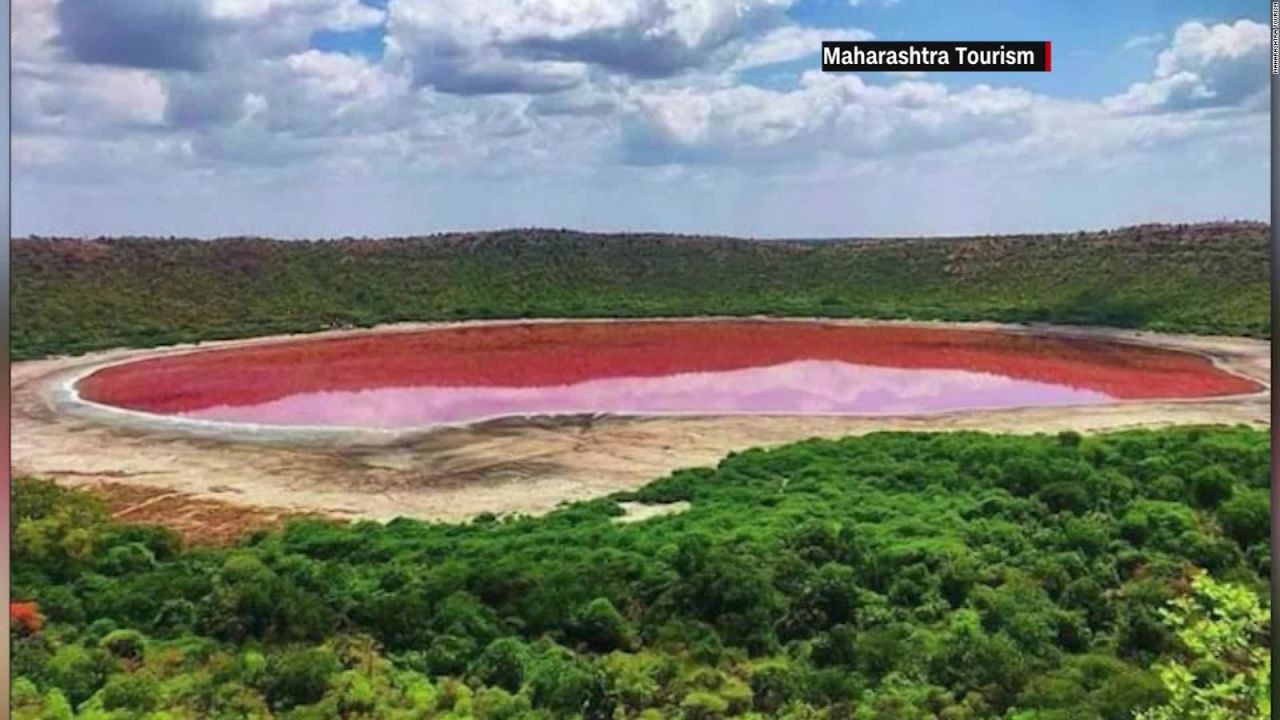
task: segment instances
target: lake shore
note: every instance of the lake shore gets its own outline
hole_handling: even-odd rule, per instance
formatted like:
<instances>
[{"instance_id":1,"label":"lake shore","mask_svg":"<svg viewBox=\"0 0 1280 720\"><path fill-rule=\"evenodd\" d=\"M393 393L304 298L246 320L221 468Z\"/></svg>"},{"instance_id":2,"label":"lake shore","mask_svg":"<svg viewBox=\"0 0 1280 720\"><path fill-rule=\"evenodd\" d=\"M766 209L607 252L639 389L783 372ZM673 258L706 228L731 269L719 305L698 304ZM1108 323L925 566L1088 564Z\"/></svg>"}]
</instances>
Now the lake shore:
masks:
<instances>
[{"instance_id":1,"label":"lake shore","mask_svg":"<svg viewBox=\"0 0 1280 720\"><path fill-rule=\"evenodd\" d=\"M129 495L127 504L113 503L119 516L180 526L194 516L181 507L218 508L249 517L315 514L337 518L387 520L401 516L430 520L460 521L481 513L543 513L563 503L636 488L677 468L711 465L733 450L783 444L812 437L836 437L885 430L975 430L1022 433L1073 430L1087 432L1184 424L1244 424L1266 427L1270 417L1270 343L1245 338L1177 335L1106 328L998 324L814 319L824 323L991 330L1036 336L1085 338L1196 353L1209 358L1221 369L1262 384L1263 390L1245 395L1177 400L1135 400L1079 407L1036 407L897 416L763 416L755 415L662 417L586 416L508 418L467 425L407 431L364 431L339 435L304 431L195 433L148 419L68 407L64 393L68 379L108 365L198 349L233 347L369 333L421 332L465 323L406 323L368 329L267 337L145 350L118 350L14 363L12 370L12 466L15 474L48 477L69 485L96 487L109 498ZM556 322L560 319L469 323ZM149 503L150 512L138 512L139 503Z\"/></svg>"}]
</instances>

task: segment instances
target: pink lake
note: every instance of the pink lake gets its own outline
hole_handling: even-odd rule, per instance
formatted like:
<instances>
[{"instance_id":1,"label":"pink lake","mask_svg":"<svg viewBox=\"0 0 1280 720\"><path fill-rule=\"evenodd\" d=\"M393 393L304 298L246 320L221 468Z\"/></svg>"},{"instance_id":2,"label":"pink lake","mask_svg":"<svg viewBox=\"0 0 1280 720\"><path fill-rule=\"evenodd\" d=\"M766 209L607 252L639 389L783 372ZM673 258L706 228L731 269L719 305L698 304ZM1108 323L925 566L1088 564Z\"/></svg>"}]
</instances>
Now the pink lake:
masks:
<instances>
[{"instance_id":1,"label":"pink lake","mask_svg":"<svg viewBox=\"0 0 1280 720\"><path fill-rule=\"evenodd\" d=\"M256 404L218 405L178 414L189 418L274 425L348 426L394 428L470 422L504 416L573 414L904 414L1034 405L1096 404L1114 400L1103 392L1058 384L1010 378L991 373L957 370L887 368L835 361L809 360L735 370L692 372L652 377L613 377L566 384L527 387L495 386L425 386L383 387L365 390L302 392Z\"/></svg>"},{"instance_id":2,"label":"pink lake","mask_svg":"<svg viewBox=\"0 0 1280 720\"><path fill-rule=\"evenodd\" d=\"M574 414L905 414L1016 407L1094 404L1125 400L1222 396L1257 391L1256 383L1217 369L1209 358L1187 353L1092 340L955 329L843 325L807 321L633 321L494 324L397 333L363 333L321 340L302 339L167 355L101 368L78 381L76 388L85 400L132 410L197 419L262 425L400 428L462 423L507 416Z\"/></svg>"}]
</instances>

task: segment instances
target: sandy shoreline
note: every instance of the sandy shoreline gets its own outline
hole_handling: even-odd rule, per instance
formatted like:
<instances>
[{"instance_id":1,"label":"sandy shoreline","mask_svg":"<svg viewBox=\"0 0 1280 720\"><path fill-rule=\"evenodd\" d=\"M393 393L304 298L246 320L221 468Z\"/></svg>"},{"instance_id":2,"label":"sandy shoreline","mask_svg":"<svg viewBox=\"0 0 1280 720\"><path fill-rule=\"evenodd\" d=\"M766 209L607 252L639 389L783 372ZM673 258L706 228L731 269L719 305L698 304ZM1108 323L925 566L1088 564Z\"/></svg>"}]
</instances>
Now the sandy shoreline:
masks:
<instances>
[{"instance_id":1,"label":"sandy shoreline","mask_svg":"<svg viewBox=\"0 0 1280 720\"><path fill-rule=\"evenodd\" d=\"M997 330L1011 333L1099 339L1203 354L1224 370L1262 383L1264 390L1249 395L1190 400L1124 401L1106 405L1009 409L908 416L733 416L512 418L470 425L407 431L301 431L245 432L243 428L185 428L144 414L93 407L68 394L68 381L101 366L162 354L366 333L415 332L477 323L407 323L376 328L216 342L147 350L122 350L15 363L11 369L13 473L42 476L77 485L121 484L207 503L383 520L400 516L447 520L465 519L479 513L546 512L558 504L635 488L676 468L712 464L732 450L781 444L811 437L833 437L882 430L974 429L1011 432L1085 431L1180 424L1245 424L1267 427L1270 416L1270 343L1240 338L1173 335L1101 328L821 319L827 323ZM563 320L489 321L485 324ZM748 318L704 318L710 322Z\"/></svg>"}]
</instances>

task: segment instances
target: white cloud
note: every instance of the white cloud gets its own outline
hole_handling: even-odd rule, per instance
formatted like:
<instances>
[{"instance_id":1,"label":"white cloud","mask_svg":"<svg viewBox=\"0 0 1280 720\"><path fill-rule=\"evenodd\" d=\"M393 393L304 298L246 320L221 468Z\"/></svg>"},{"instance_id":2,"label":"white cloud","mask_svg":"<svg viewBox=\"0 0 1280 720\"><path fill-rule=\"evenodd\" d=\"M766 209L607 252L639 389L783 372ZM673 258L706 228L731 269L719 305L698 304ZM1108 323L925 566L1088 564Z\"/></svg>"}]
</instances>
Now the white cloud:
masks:
<instances>
[{"instance_id":1,"label":"white cloud","mask_svg":"<svg viewBox=\"0 0 1280 720\"><path fill-rule=\"evenodd\" d=\"M786 22L782 12L795 0L535 0L523 3L489 3L470 0L397 0L390 6L389 43L393 55L408 63L418 84L461 94L518 92L533 93L560 91L586 81L593 70L641 78L661 78L706 65L725 48L745 38Z\"/></svg>"},{"instance_id":2,"label":"white cloud","mask_svg":"<svg viewBox=\"0 0 1280 720\"><path fill-rule=\"evenodd\" d=\"M89 66L50 66L42 72L23 72L21 82L15 82L13 88L13 119L16 132L59 132L75 135L94 135L124 132L144 126L159 126L163 121L168 101L166 89L154 73L142 70Z\"/></svg>"},{"instance_id":3,"label":"white cloud","mask_svg":"<svg viewBox=\"0 0 1280 720\"><path fill-rule=\"evenodd\" d=\"M56 11L56 0L13 0L11 10L14 22L11 51L14 64L42 62L52 61L53 42L59 32Z\"/></svg>"},{"instance_id":4,"label":"white cloud","mask_svg":"<svg viewBox=\"0 0 1280 720\"><path fill-rule=\"evenodd\" d=\"M1127 39L1123 45L1123 49L1141 49L1159 45L1165 40L1165 34L1158 32L1135 35Z\"/></svg>"},{"instance_id":5,"label":"white cloud","mask_svg":"<svg viewBox=\"0 0 1280 720\"><path fill-rule=\"evenodd\" d=\"M1104 99L1105 106L1116 112L1128 113L1178 111L1243 105L1251 102L1260 109L1257 97L1267 92L1268 84L1266 71L1270 36L1265 25L1243 19L1236 22L1211 25L1193 21L1181 25L1175 33L1171 46L1158 55L1153 80L1133 84L1125 93Z\"/></svg>"},{"instance_id":6,"label":"white cloud","mask_svg":"<svg viewBox=\"0 0 1280 720\"><path fill-rule=\"evenodd\" d=\"M744 43L738 57L732 65L732 69L739 70L793 60L820 53L822 41L848 41L872 39L873 35L868 31L856 28L813 28L791 25L777 28L754 40Z\"/></svg>"},{"instance_id":7,"label":"white cloud","mask_svg":"<svg viewBox=\"0 0 1280 720\"><path fill-rule=\"evenodd\" d=\"M633 163L754 161L764 159L809 163L817 155L835 153L861 157L929 151L989 139L1010 143L1029 129L1029 114L1035 97L1020 89L998 89L981 86L953 92L941 84L910 81L887 86L869 85L856 75L830 75L811 70L803 75L798 89L781 92L748 86L728 86L710 91L686 89L638 94L632 98L628 142Z\"/></svg>"},{"instance_id":8,"label":"white cloud","mask_svg":"<svg viewBox=\"0 0 1280 720\"><path fill-rule=\"evenodd\" d=\"M313 27L337 30L351 30L381 24L385 19L384 11L364 4L357 0L211 0L209 8L213 18L241 23L279 22L307 24Z\"/></svg>"},{"instance_id":9,"label":"white cloud","mask_svg":"<svg viewBox=\"0 0 1280 720\"><path fill-rule=\"evenodd\" d=\"M1186 70L1201 70L1222 63L1230 63L1254 58L1260 49L1268 46L1269 37L1265 25L1248 20L1240 20L1232 24L1226 23L1207 26L1199 22L1191 22L1184 24L1177 29L1171 47L1161 53L1158 59L1156 77L1164 77Z\"/></svg>"},{"instance_id":10,"label":"white cloud","mask_svg":"<svg viewBox=\"0 0 1280 720\"><path fill-rule=\"evenodd\" d=\"M398 79L364 58L333 52L325 52L312 49L291 55L284 59L284 63L297 79L316 95L329 99L357 99L363 102L386 98L403 91L398 85Z\"/></svg>"},{"instance_id":11,"label":"white cloud","mask_svg":"<svg viewBox=\"0 0 1280 720\"><path fill-rule=\"evenodd\" d=\"M205 0L185 6L170 40L138 40L171 19L160 0L14 0L14 217L19 229L49 230L67 222L92 232L141 231L152 216L170 220L165 232L218 227L242 231L377 232L531 224L625 227L630 222L676 230L830 232L841 226L841 214L812 204L844 183L864 188L858 219L881 218L884 228L915 221L896 197L969 182L994 194L1022 197L1023 207L987 207L973 189L962 207L941 204L928 221L942 223L947 209L978 224L983 206L993 217L1030 219L1025 188L1051 185L1047 178L1071 178L1079 192L1101 192L1111 178L1160 171L1148 186L1200 188L1190 203L1238 203L1255 197L1234 180L1266 148L1265 112L1214 112L1215 108L1263 109L1266 51L1256 23L1183 24L1158 56L1151 78L1110 99L1066 101L1015 87L956 86L945 76L779 73L766 88L745 84L739 72L808 57L826 40L871 37L867 30L805 27L786 17L792 0L391 0L385 13L354 0ZM375 27L387 22L387 57L376 59L309 47L316 30ZM1094 202L1117 218L1132 188L1114 187ZM74 22L88 32L72 43L64 31ZM1212 188L1235 188L1241 201Z\"/></svg>"}]
</instances>

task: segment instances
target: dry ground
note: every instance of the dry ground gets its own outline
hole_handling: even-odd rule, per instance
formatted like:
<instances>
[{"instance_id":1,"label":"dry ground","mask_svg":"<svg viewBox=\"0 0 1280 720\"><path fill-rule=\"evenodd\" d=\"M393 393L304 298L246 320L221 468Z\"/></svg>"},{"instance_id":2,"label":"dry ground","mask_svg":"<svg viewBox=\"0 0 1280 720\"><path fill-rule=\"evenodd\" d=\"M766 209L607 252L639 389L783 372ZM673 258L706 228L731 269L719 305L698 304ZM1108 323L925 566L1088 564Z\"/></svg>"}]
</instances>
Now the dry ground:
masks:
<instances>
[{"instance_id":1,"label":"dry ground","mask_svg":"<svg viewBox=\"0 0 1280 720\"><path fill-rule=\"evenodd\" d=\"M104 364L162 353L190 351L190 346L146 351L125 350L18 363L11 368L13 473L48 477L67 484L91 486L106 496L118 518L170 524L191 539L219 541L294 514L385 520L399 516L456 521L482 513L541 513L562 503L634 488L677 468L713 464L731 450L882 430L973 429L1014 432L1109 429L1216 423L1270 425L1270 392L1203 400L1119 402L1102 406L1012 409L894 417L825 417L759 416L514 418L471 425L409 432L301 434L207 433L203 436L150 419L100 412L68 401L64 392L67 379ZM1270 343L1239 338L1183 336L1108 329L1010 326L974 322L957 326L1023 333L1101 338L1205 354L1226 370L1269 384ZM398 325L361 331L339 331L306 336L320 338L356 332L400 332L452 326L444 323ZM214 347L281 341L279 337L205 344ZM940 323L885 323L938 327Z\"/></svg>"}]
</instances>

